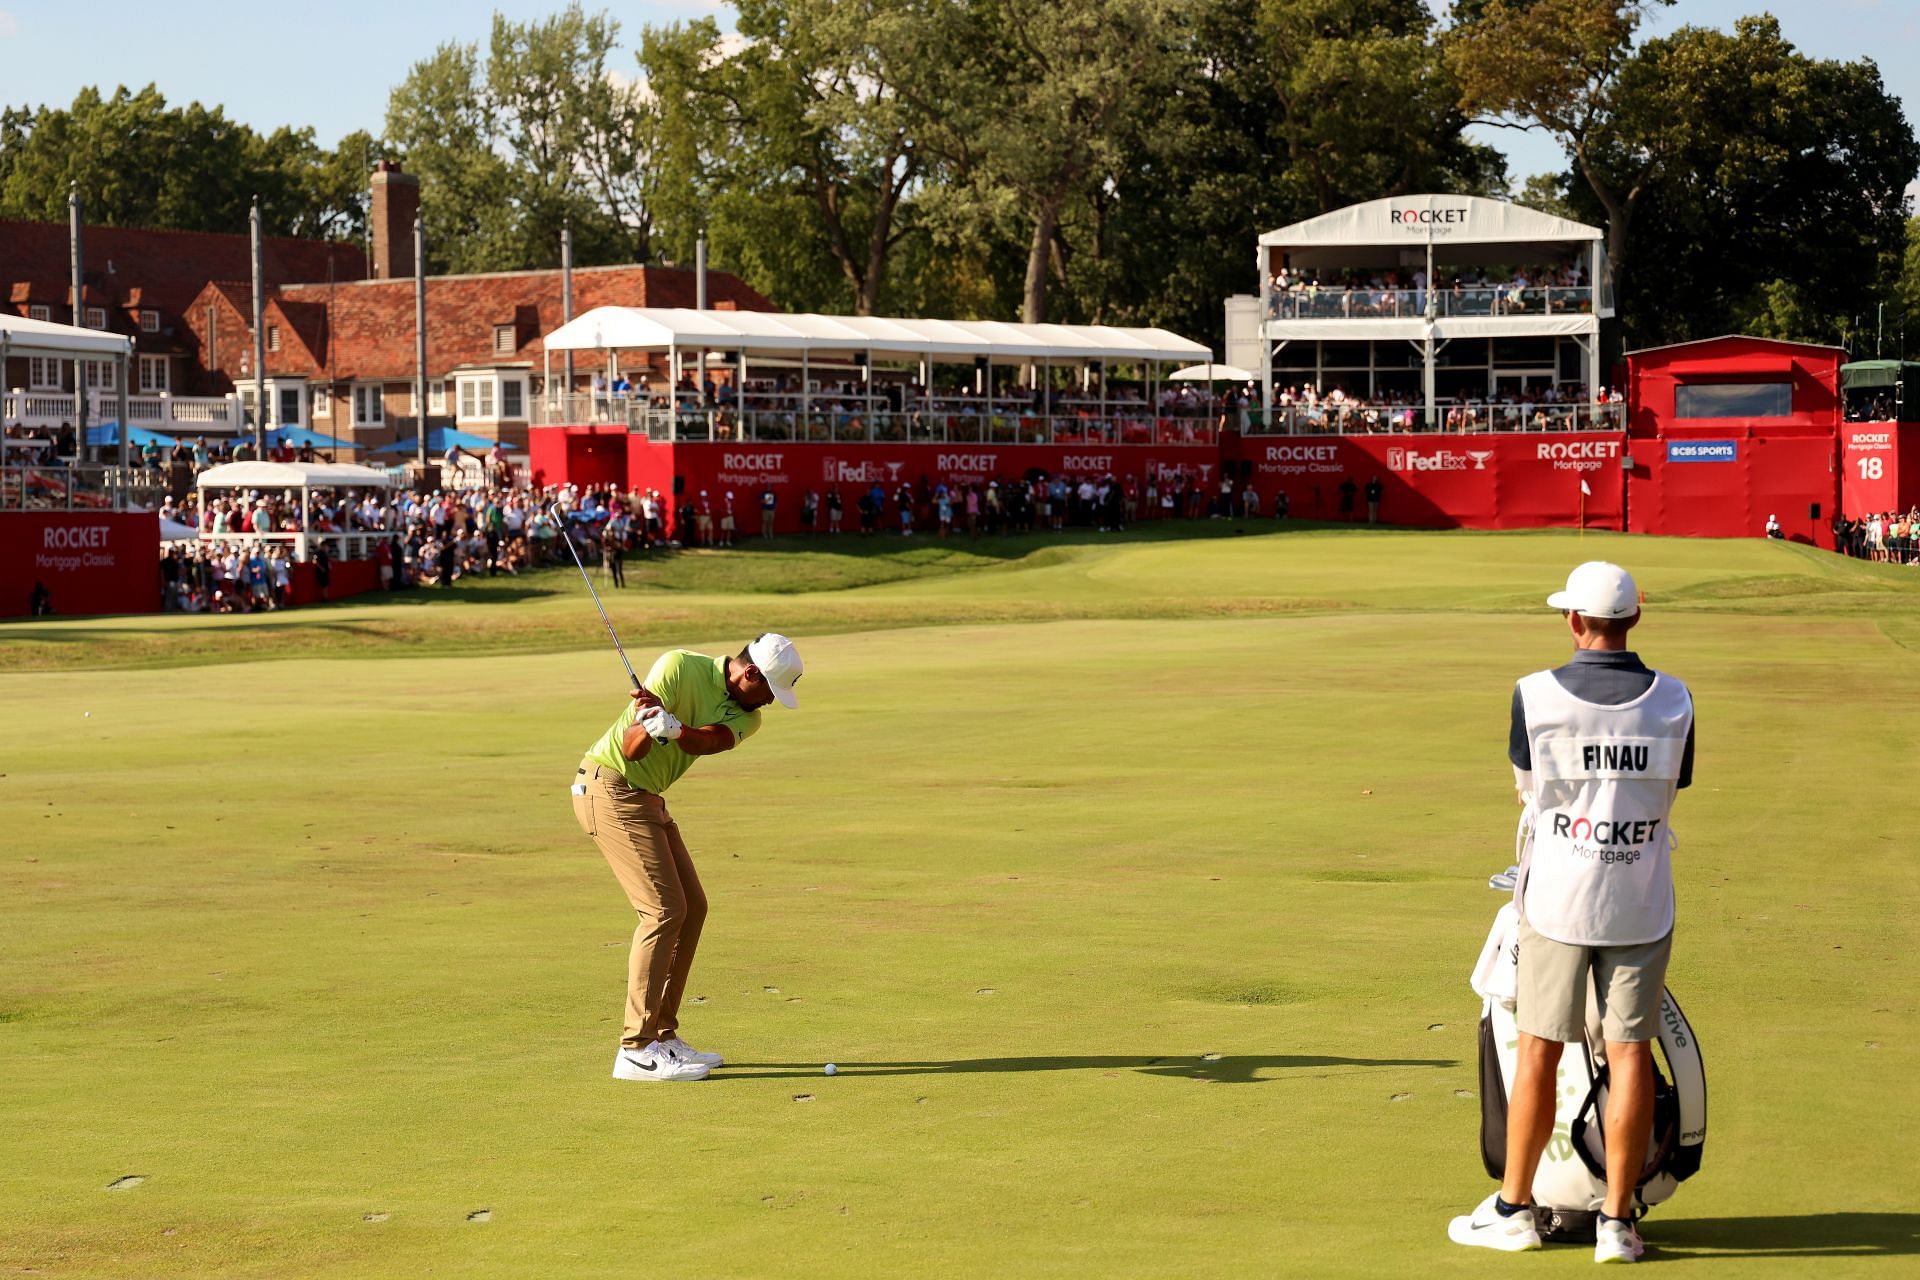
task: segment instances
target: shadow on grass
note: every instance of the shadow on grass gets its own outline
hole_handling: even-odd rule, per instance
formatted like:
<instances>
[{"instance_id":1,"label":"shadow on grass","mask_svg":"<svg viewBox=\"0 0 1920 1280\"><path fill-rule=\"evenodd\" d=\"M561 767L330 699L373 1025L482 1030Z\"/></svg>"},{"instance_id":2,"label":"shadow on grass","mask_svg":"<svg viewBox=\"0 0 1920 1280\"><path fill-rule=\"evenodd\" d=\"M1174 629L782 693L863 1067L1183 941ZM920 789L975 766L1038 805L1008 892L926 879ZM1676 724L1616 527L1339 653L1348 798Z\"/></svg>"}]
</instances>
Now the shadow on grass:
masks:
<instances>
[{"instance_id":1,"label":"shadow on grass","mask_svg":"<svg viewBox=\"0 0 1920 1280\"><path fill-rule=\"evenodd\" d=\"M1872 1257L1920 1255L1920 1213L1874 1212L1844 1212L1800 1215L1679 1219L1650 1218L1645 1229L1650 1249L1643 1261L1715 1257Z\"/></svg>"},{"instance_id":2,"label":"shadow on grass","mask_svg":"<svg viewBox=\"0 0 1920 1280\"><path fill-rule=\"evenodd\" d=\"M1380 1068L1393 1067L1446 1068L1458 1065L1454 1059L1374 1059L1319 1055L1222 1056L1217 1058L1116 1056L1013 1057L903 1062L844 1062L836 1064L838 1076L909 1076L1074 1071L1131 1072L1183 1079L1202 1079L1225 1083L1256 1083L1285 1071L1334 1067ZM822 1074L821 1064L789 1063L728 1064L709 1079L734 1080L817 1078Z\"/></svg>"}]
</instances>

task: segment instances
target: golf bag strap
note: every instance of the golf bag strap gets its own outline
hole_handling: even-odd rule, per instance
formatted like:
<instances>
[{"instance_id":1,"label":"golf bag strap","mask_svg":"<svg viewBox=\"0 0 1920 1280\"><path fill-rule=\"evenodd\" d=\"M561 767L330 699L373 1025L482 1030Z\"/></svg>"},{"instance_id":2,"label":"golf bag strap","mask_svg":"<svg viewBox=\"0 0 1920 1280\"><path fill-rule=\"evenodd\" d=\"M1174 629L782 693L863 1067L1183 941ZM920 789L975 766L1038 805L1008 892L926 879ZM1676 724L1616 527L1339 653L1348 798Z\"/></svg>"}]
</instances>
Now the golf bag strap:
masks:
<instances>
[{"instance_id":1,"label":"golf bag strap","mask_svg":"<svg viewBox=\"0 0 1920 1280\"><path fill-rule=\"evenodd\" d=\"M1601 1091L1609 1087L1611 1063L1594 1071L1592 1083L1569 1129L1569 1136L1576 1155L1592 1175L1604 1184L1608 1179L1604 1160L1605 1142L1604 1120L1599 1105ZM1652 1068L1654 1095L1651 1147L1636 1181L1636 1187L1644 1186L1652 1178L1667 1169L1675 1153L1679 1128L1677 1105L1656 1063ZM1600 1125L1602 1158L1595 1158L1586 1140L1589 1127Z\"/></svg>"}]
</instances>

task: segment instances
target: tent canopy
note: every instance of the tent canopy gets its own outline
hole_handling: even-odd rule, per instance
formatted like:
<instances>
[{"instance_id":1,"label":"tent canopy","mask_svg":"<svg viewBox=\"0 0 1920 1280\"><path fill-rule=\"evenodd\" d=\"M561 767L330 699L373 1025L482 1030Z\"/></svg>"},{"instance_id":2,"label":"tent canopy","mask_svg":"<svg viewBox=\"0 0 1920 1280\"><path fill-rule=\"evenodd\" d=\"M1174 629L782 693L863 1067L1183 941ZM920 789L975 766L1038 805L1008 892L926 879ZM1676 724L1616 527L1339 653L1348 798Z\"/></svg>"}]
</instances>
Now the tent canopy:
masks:
<instances>
[{"instance_id":1,"label":"tent canopy","mask_svg":"<svg viewBox=\"0 0 1920 1280\"><path fill-rule=\"evenodd\" d=\"M265 432L267 445L273 447L282 444L295 448L310 445L316 448L354 448L352 441L342 439L301 426L279 426Z\"/></svg>"},{"instance_id":2,"label":"tent canopy","mask_svg":"<svg viewBox=\"0 0 1920 1280\"><path fill-rule=\"evenodd\" d=\"M1847 390L1898 386L1904 374L1920 377L1920 363L1885 359L1849 362L1840 366L1842 385Z\"/></svg>"},{"instance_id":3,"label":"tent canopy","mask_svg":"<svg viewBox=\"0 0 1920 1280\"><path fill-rule=\"evenodd\" d=\"M428 452L435 455L444 454L450 446L457 446L463 449L475 449L490 448L497 442L489 438L447 427L431 427L428 433ZM417 436L407 436L371 452L378 454L410 455L417 452Z\"/></svg>"},{"instance_id":4,"label":"tent canopy","mask_svg":"<svg viewBox=\"0 0 1920 1280\"><path fill-rule=\"evenodd\" d=\"M119 440L119 423L111 421L86 428L85 444L90 447L101 447L117 444ZM135 425L129 431L129 442L132 446L143 447L150 443L163 448L170 448L178 442L174 437Z\"/></svg>"},{"instance_id":5,"label":"tent canopy","mask_svg":"<svg viewBox=\"0 0 1920 1280\"><path fill-rule=\"evenodd\" d=\"M265 461L244 461L210 467L200 473L197 484L201 488L239 488L280 489L306 487L335 487L390 488L390 477L384 469L344 463L284 463Z\"/></svg>"},{"instance_id":6,"label":"tent canopy","mask_svg":"<svg viewBox=\"0 0 1920 1280\"><path fill-rule=\"evenodd\" d=\"M1545 214L1516 204L1472 196L1414 195L1363 202L1265 233L1258 244L1282 251L1292 267L1411 267L1423 262L1429 242L1438 260L1451 264L1510 264L1562 259L1605 240L1602 229Z\"/></svg>"},{"instance_id":7,"label":"tent canopy","mask_svg":"<svg viewBox=\"0 0 1920 1280\"><path fill-rule=\"evenodd\" d=\"M1185 367L1166 375L1166 381L1214 382L1219 381L1256 381L1259 375L1234 365L1201 363Z\"/></svg>"},{"instance_id":8,"label":"tent canopy","mask_svg":"<svg viewBox=\"0 0 1920 1280\"><path fill-rule=\"evenodd\" d=\"M868 351L901 355L963 358L1146 361L1190 361L1210 358L1209 348L1162 329L1083 325L1033 324L659 308L600 307L587 312L544 337L547 351L701 349L772 354L845 354Z\"/></svg>"},{"instance_id":9,"label":"tent canopy","mask_svg":"<svg viewBox=\"0 0 1920 1280\"><path fill-rule=\"evenodd\" d=\"M104 358L132 355L132 339L127 336L0 313L0 342L9 356Z\"/></svg>"}]
</instances>

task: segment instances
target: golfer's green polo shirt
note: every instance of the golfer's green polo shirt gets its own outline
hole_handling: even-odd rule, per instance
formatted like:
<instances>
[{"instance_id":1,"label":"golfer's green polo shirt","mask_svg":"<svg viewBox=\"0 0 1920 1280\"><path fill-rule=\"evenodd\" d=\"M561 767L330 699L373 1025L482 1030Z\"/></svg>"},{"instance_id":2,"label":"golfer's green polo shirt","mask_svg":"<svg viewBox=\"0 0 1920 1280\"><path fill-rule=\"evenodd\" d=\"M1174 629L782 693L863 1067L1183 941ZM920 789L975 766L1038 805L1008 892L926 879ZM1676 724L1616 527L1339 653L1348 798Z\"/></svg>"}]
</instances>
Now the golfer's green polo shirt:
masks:
<instances>
[{"instance_id":1,"label":"golfer's green polo shirt","mask_svg":"<svg viewBox=\"0 0 1920 1280\"><path fill-rule=\"evenodd\" d=\"M757 730L761 722L761 712L744 708L729 698L725 682L726 658L715 658L685 650L672 650L659 657L643 683L683 725L692 729L720 723L732 731L736 745ZM620 752L621 741L635 718L636 706L630 705L604 736L586 754L586 759L618 770L632 787L662 795L698 758L685 752L676 741L655 744L640 761L627 760Z\"/></svg>"}]
</instances>

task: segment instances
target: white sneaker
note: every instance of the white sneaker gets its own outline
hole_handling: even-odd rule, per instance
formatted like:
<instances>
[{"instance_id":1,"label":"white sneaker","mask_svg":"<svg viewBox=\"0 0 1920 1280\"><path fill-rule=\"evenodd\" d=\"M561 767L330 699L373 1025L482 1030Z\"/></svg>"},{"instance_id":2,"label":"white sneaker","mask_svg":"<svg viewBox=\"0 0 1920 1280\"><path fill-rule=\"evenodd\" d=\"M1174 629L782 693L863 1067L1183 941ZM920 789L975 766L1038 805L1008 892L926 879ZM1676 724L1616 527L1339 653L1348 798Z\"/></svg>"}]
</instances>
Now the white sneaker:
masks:
<instances>
[{"instance_id":1,"label":"white sneaker","mask_svg":"<svg viewBox=\"0 0 1920 1280\"><path fill-rule=\"evenodd\" d=\"M1448 1228L1449 1238L1456 1243L1505 1251L1521 1251L1539 1249L1541 1244L1533 1213L1529 1207L1509 1216L1500 1214L1496 1206L1497 1193L1487 1197L1471 1214L1452 1218Z\"/></svg>"},{"instance_id":2,"label":"white sneaker","mask_svg":"<svg viewBox=\"0 0 1920 1280\"><path fill-rule=\"evenodd\" d=\"M708 1065L681 1059L656 1040L639 1050L622 1047L617 1054L612 1074L615 1079L635 1081L668 1081L705 1079L711 1069Z\"/></svg>"},{"instance_id":3,"label":"white sneaker","mask_svg":"<svg viewBox=\"0 0 1920 1280\"><path fill-rule=\"evenodd\" d=\"M683 1061L703 1064L710 1068L716 1068L724 1064L724 1057L717 1053L699 1051L676 1035L670 1039L659 1042L675 1056Z\"/></svg>"},{"instance_id":4,"label":"white sneaker","mask_svg":"<svg viewBox=\"0 0 1920 1280\"><path fill-rule=\"evenodd\" d=\"M1639 1260L1644 1250L1644 1245L1634 1224L1624 1220L1608 1219L1599 1222L1596 1231L1595 1263L1630 1263Z\"/></svg>"}]
</instances>

